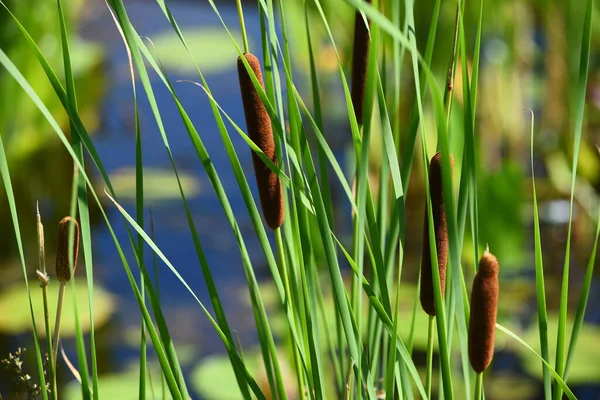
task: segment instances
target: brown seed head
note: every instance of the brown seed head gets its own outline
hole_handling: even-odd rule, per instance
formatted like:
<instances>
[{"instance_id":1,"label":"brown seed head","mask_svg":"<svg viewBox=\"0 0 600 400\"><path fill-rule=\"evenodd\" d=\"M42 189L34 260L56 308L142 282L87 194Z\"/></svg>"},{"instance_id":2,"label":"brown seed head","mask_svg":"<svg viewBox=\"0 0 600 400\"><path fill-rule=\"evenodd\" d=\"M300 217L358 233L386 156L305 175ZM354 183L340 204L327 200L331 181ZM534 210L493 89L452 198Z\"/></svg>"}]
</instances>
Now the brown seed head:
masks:
<instances>
[{"instance_id":1,"label":"brown seed head","mask_svg":"<svg viewBox=\"0 0 600 400\"><path fill-rule=\"evenodd\" d=\"M499 282L498 278L499 266L498 262L495 256L486 250L479 263L479 270L474 278L471 300L470 320L468 341L469 349L469 358L473 369L478 373L483 372L490 364L492 360L494 351L495 326L496 322L499 293Z\"/></svg>"},{"instance_id":2,"label":"brown seed head","mask_svg":"<svg viewBox=\"0 0 600 400\"><path fill-rule=\"evenodd\" d=\"M351 97L357 121L359 125L363 123L365 87L367 71L368 57L370 42L369 31L364 19L359 11L357 11L355 17L353 50L352 57L352 70ZM365 0L370 4L372 0Z\"/></svg>"},{"instance_id":3,"label":"brown seed head","mask_svg":"<svg viewBox=\"0 0 600 400\"><path fill-rule=\"evenodd\" d=\"M270 117L259 95L256 90L240 56L237 62L238 73L245 116L248 134L251 139L276 166L278 164ZM255 173L264 217L268 226L274 230L282 225L285 213L281 183L276 174L270 170L257 154L253 152L252 154ZM244 56L262 87L264 87L260 63L258 59L251 53L245 53Z\"/></svg>"},{"instance_id":4,"label":"brown seed head","mask_svg":"<svg viewBox=\"0 0 600 400\"><path fill-rule=\"evenodd\" d=\"M58 240L55 271L58 280L63 283L67 282L71 279L71 275L69 263L69 228L72 223L74 225L73 254L73 271L74 273L77 265L79 242L79 238L80 234L78 221L68 216L59 221L58 232Z\"/></svg>"},{"instance_id":5,"label":"brown seed head","mask_svg":"<svg viewBox=\"0 0 600 400\"><path fill-rule=\"evenodd\" d=\"M442 160L441 153L437 152L432 158L430 162L429 173L429 184L432 208L439 274L442 297L444 296L445 289L446 273L448 254L448 244L447 223L443 192L442 179ZM436 314L435 307L433 277L429 235L429 221L426 207L424 218L424 225L423 242L421 266L421 281L420 298L422 307L425 312L433 317ZM453 155L450 155L451 166L453 170L454 163Z\"/></svg>"}]
</instances>

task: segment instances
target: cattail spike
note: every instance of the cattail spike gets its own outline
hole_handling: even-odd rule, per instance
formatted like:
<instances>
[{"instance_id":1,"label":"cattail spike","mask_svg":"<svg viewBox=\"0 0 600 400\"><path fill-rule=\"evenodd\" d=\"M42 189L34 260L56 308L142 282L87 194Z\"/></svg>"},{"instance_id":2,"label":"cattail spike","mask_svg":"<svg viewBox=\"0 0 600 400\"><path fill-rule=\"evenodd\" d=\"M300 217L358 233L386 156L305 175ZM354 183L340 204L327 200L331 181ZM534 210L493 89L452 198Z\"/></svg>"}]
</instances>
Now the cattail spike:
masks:
<instances>
[{"instance_id":1,"label":"cattail spike","mask_svg":"<svg viewBox=\"0 0 600 400\"><path fill-rule=\"evenodd\" d=\"M58 240L56 260L56 275L58 280L62 283L68 282L71 278L71 273L69 263L69 228L72 222L74 226L73 253L73 273L74 273L77 265L79 242L79 225L76 219L67 216L59 222L58 235Z\"/></svg>"},{"instance_id":2,"label":"cattail spike","mask_svg":"<svg viewBox=\"0 0 600 400\"><path fill-rule=\"evenodd\" d=\"M429 173L429 184L432 208L438 265L442 297L444 296L446 275L448 247L447 220L443 193L442 176L442 160L441 153L437 152L432 158L430 162ZM429 221L426 207L424 218L424 226L422 256L421 267L421 283L420 298L422 307L425 312L431 316L435 316L436 312L435 307L433 278L432 271L432 263L430 251L429 228ZM451 168L453 169L454 161L453 156L450 154Z\"/></svg>"},{"instance_id":3,"label":"cattail spike","mask_svg":"<svg viewBox=\"0 0 600 400\"><path fill-rule=\"evenodd\" d=\"M270 117L260 97L253 84L249 74L240 56L237 62L238 73L248 134L251 139L276 166L278 164ZM270 170L257 154L253 152L253 163L264 217L268 226L274 230L282 225L285 213L281 183L276 173ZM260 84L264 88L260 62L252 53L245 53L244 57L250 66Z\"/></svg>"},{"instance_id":4,"label":"cattail spike","mask_svg":"<svg viewBox=\"0 0 600 400\"><path fill-rule=\"evenodd\" d=\"M479 270L474 278L471 300L470 320L468 340L469 352L469 357L472 368L478 373L482 373L490 364L492 360L494 351L495 326L496 322L499 293L499 282L498 278L499 266L497 258L487 250L482 256L479 263Z\"/></svg>"},{"instance_id":5,"label":"cattail spike","mask_svg":"<svg viewBox=\"0 0 600 400\"><path fill-rule=\"evenodd\" d=\"M368 57L370 42L369 30L361 13L357 10L356 12L354 30L354 39L352 59L352 72L351 97L357 121L360 126L363 122L365 89L367 71ZM370 4L372 0L365 0Z\"/></svg>"}]
</instances>

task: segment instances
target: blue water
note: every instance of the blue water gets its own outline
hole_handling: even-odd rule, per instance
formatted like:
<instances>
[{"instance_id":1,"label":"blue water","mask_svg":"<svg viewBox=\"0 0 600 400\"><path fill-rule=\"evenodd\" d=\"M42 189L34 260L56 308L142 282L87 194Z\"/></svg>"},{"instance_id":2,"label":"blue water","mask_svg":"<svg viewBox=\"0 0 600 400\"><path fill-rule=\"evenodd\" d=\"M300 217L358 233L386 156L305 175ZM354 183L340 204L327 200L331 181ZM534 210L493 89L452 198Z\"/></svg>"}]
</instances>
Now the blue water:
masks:
<instances>
[{"instance_id":1,"label":"blue water","mask_svg":"<svg viewBox=\"0 0 600 400\"><path fill-rule=\"evenodd\" d=\"M159 78L151 72L151 80L173 155L179 172L193 175L200 181L200 193L188 201L207 261L211 269L233 328L239 332L242 343L255 342L250 311L242 301L245 278L237 244L227 222L225 215L199 160L170 93ZM133 99L127 54L109 15L104 12L81 28L85 37L103 44L107 51L106 67L109 85L102 109L102 129L96 133L94 141L101 160L109 174L122 168L135 166L135 140ZM198 86L187 83L175 83L176 91L197 129L225 188L258 275L265 269L264 258L238 187L206 96ZM158 246L203 302L210 306L210 300L201 275L200 266L181 199L145 204L152 212ZM158 261L161 302L175 341L196 345L203 354L222 350L221 343L199 306L165 264ZM96 280L119 298L114 334L118 335L140 324L138 306L107 228L100 226L93 233ZM137 84L144 165L172 170L157 124L141 84ZM245 123L237 79L236 59L232 58L229 69L205 74L214 96L234 120L243 128ZM151 37L165 31L173 31L159 8L154 3L131 3L127 9L135 27L141 35ZM188 27L222 26L209 5L169 2L170 7L184 31ZM252 171L251 150L234 129L227 125L244 171ZM260 29L257 9L245 7L248 35L260 44ZM122 243L126 243L126 231L120 213L109 206L109 219ZM135 349L116 349L111 356L114 369L137 357ZM238 23L235 7L220 7L227 25L234 26ZM197 75L182 75L168 71L172 81L188 79L200 80ZM247 173L248 181L256 198L257 194L253 174ZM135 216L135 204L123 201L126 209ZM147 250L145 257L152 274L152 252ZM137 268L130 249L126 248L131 268ZM149 219L146 211L145 229L149 232Z\"/></svg>"}]
</instances>

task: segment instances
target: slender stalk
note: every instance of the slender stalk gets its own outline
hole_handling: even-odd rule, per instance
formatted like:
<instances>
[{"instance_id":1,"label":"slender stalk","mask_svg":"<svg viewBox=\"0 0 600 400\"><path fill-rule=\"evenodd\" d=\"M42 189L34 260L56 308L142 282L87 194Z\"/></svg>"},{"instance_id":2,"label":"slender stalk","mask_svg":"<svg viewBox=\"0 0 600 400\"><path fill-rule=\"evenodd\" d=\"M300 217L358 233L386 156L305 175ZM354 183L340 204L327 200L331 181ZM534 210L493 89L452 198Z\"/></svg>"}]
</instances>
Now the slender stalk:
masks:
<instances>
[{"instance_id":1,"label":"slender stalk","mask_svg":"<svg viewBox=\"0 0 600 400\"><path fill-rule=\"evenodd\" d=\"M243 40L244 53L248 53L249 52L249 48L247 34L245 24L242 7L241 0L236 0L238 16L239 18L239 22Z\"/></svg>"},{"instance_id":2,"label":"slender stalk","mask_svg":"<svg viewBox=\"0 0 600 400\"><path fill-rule=\"evenodd\" d=\"M475 386L474 397L475 395L474 400L481 400L483 391L483 373L478 373L476 376Z\"/></svg>"},{"instance_id":3,"label":"slender stalk","mask_svg":"<svg viewBox=\"0 0 600 400\"><path fill-rule=\"evenodd\" d=\"M52 359L54 360L54 369L56 368L56 364L60 331L61 318L66 281L59 283L59 290L56 316L54 328L54 332L52 338L52 349L53 355Z\"/></svg>"},{"instance_id":4,"label":"slender stalk","mask_svg":"<svg viewBox=\"0 0 600 400\"><path fill-rule=\"evenodd\" d=\"M37 271L42 291L44 314L44 320L46 336L46 340L50 341L50 331L51 331L49 319L48 294L47 286L50 279L47 273L45 258L45 250L44 231L38 204L36 209L37 221L38 256L39 258L39 270ZM50 342L48 342L48 355L49 359L48 366L48 378L51 386L50 389L53 399L57 400L57 387L54 364L54 358Z\"/></svg>"},{"instance_id":5,"label":"slender stalk","mask_svg":"<svg viewBox=\"0 0 600 400\"><path fill-rule=\"evenodd\" d=\"M574 196L576 184L577 171L582 133L586 99L586 92L589 70L590 55L592 28L593 0L587 0L581 44L581 50L579 66L579 76L575 101L570 104L576 104L572 171L570 197L569 216L563 272L560 302L558 331L557 336L556 356L555 371L562 377L564 377L565 365L565 352L566 330L568 311L569 285L570 259L573 215L574 205ZM560 385L555 380L554 400L558 400L562 399L563 391Z\"/></svg>"},{"instance_id":6,"label":"slender stalk","mask_svg":"<svg viewBox=\"0 0 600 400\"><path fill-rule=\"evenodd\" d=\"M277 245L280 256L280 265L284 286L286 300L286 304L284 306L290 314L291 321L295 321L293 308L291 300L291 293L284 245L281 231L281 227L275 230L275 233ZM294 366L296 371L299 397L300 399L304 399L304 382L303 369L301 364L299 352L296 343L293 343L293 352Z\"/></svg>"},{"instance_id":7,"label":"slender stalk","mask_svg":"<svg viewBox=\"0 0 600 400\"><path fill-rule=\"evenodd\" d=\"M434 324L435 316L429 316L428 332L427 353L426 376L426 385L427 395L428 399L431 399L432 383L433 356L433 342Z\"/></svg>"},{"instance_id":8,"label":"slender stalk","mask_svg":"<svg viewBox=\"0 0 600 400\"><path fill-rule=\"evenodd\" d=\"M444 102L446 114L446 125L448 126L450 117L452 102L452 94L454 86L454 82L456 67L456 61L458 49L458 44L457 46L458 39L460 16L460 5L457 3L454 34L452 52L450 63L447 76L447 84L445 89L444 98Z\"/></svg>"}]
</instances>

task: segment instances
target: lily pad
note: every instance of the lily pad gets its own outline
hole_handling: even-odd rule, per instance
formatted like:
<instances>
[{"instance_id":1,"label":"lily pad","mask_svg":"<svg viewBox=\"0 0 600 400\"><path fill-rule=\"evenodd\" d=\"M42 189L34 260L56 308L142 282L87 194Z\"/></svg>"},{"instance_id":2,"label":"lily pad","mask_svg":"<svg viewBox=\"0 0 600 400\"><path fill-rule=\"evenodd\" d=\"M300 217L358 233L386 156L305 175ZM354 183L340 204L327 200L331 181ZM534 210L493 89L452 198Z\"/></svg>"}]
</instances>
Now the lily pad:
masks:
<instances>
[{"instance_id":1,"label":"lily pad","mask_svg":"<svg viewBox=\"0 0 600 400\"><path fill-rule=\"evenodd\" d=\"M148 201L165 201L179 199L180 193L176 178L172 170L159 168L145 167L143 175L144 183L144 198ZM117 170L110 174L110 178L119 200L128 200L133 201L136 197L136 171L135 167L126 167ZM200 184L198 179L192 175L181 171L178 171L180 181L184 192L188 198L198 195L200 188Z\"/></svg>"},{"instance_id":2,"label":"lily pad","mask_svg":"<svg viewBox=\"0 0 600 400\"><path fill-rule=\"evenodd\" d=\"M600 382L600 365L598 361L600 357L600 326L584 323L580 332L577 343L568 378L568 384L583 384L596 383ZM542 364L540 360L528 350L519 345L520 356L523 360L524 366L528 373L537 378L542 380ZM548 317L548 330L550 358L550 364L554 365L554 356L556 352L556 340L558 328L558 318L555 314ZM529 344L539 353L539 334L537 322L535 323L523 334L522 339ZM567 347L570 340L573 321L569 320L567 327Z\"/></svg>"},{"instance_id":3,"label":"lily pad","mask_svg":"<svg viewBox=\"0 0 600 400\"><path fill-rule=\"evenodd\" d=\"M102 62L104 55L104 50L102 46L96 43L79 39L72 42L71 61L72 59L73 74L76 76L80 76L87 73Z\"/></svg>"},{"instance_id":4,"label":"lily pad","mask_svg":"<svg viewBox=\"0 0 600 400\"><path fill-rule=\"evenodd\" d=\"M517 394L519 398L526 399L533 399L539 391L539 387L536 382L521 375L517 375L505 373L498 373L496 374L486 375L484 379L484 385L486 397L487 398L498 400L513 400Z\"/></svg>"},{"instance_id":5,"label":"lily pad","mask_svg":"<svg viewBox=\"0 0 600 400\"><path fill-rule=\"evenodd\" d=\"M138 382L139 380L139 368L137 365L128 368L124 371L120 373L113 373L105 375L101 375L98 380L99 391L102 398L117 400L135 400L140 399ZM146 394L143 398L152 399L156 398L165 399L172 399L167 388L164 398L162 394L162 387L160 381L161 373L160 366L151 363L148 368L150 372L151 379L146 379ZM80 382L73 381L66 386L64 397L68 400L77 400L82 399L81 388Z\"/></svg>"},{"instance_id":6,"label":"lily pad","mask_svg":"<svg viewBox=\"0 0 600 400\"><path fill-rule=\"evenodd\" d=\"M238 386L234 371L231 365L229 358L226 354L217 354L202 359L199 364L191 373L191 381L194 388L201 396L201 398L208 400L238 400L243 398ZM254 378L261 389L269 398L269 386L262 362L262 358L259 350L250 350L244 352L244 359L247 370ZM295 377L292 373L283 351L278 352L278 356L285 386L289 396L295 391Z\"/></svg>"},{"instance_id":7,"label":"lily pad","mask_svg":"<svg viewBox=\"0 0 600 400\"><path fill-rule=\"evenodd\" d=\"M228 34L219 27L204 27L184 31L184 36L190 52L200 69L205 73L225 72L236 67L236 62L238 55L237 50ZM154 46L154 53L166 68L174 72L185 74L193 74L197 73L196 67L188 52L177 35L173 30L169 30L152 37L152 42ZM235 29L232 33L238 46L242 46L241 34Z\"/></svg>"},{"instance_id":8,"label":"lily pad","mask_svg":"<svg viewBox=\"0 0 600 400\"><path fill-rule=\"evenodd\" d=\"M21 334L32 330L32 326L26 287L24 283L15 283L3 290L0 296L0 310L6 310L0 314L0 331L9 334ZM94 284L94 323L96 328L105 324L114 310L115 304L114 297L96 284ZM65 290L61 327L61 337L73 337L75 333L75 320L73 310L73 294L69 283ZM90 328L89 310L87 304L87 285L84 280L80 280L75 283L75 292L78 305L79 319L83 332L88 332ZM38 281L30 281L31 296L36 320L38 336L45 337L42 290L38 287ZM58 294L58 281L51 281L48 287L49 319L52 324L55 319Z\"/></svg>"}]
</instances>

